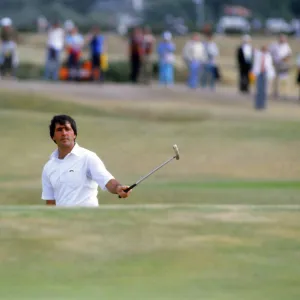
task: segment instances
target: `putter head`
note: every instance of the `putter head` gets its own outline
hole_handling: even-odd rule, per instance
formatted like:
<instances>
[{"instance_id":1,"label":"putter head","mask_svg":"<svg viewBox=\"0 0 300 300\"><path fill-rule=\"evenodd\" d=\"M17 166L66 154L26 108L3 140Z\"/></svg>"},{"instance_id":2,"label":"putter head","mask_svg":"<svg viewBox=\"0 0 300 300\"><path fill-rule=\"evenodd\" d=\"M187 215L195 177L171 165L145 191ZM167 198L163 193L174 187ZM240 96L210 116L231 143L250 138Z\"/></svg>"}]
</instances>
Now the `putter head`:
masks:
<instances>
[{"instance_id":1,"label":"putter head","mask_svg":"<svg viewBox=\"0 0 300 300\"><path fill-rule=\"evenodd\" d=\"M179 155L179 150L176 144L174 146L173 144L173 149L175 153L175 156L173 156L177 159L175 160L179 160L180 156Z\"/></svg>"}]
</instances>

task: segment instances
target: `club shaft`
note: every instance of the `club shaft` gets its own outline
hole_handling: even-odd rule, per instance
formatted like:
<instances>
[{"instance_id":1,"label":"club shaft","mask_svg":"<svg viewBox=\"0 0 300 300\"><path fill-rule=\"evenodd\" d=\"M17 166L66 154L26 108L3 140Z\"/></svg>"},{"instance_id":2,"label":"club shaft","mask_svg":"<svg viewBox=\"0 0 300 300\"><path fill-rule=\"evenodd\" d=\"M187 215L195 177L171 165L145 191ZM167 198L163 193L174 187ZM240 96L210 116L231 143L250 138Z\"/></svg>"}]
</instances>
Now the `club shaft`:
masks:
<instances>
[{"instance_id":1,"label":"club shaft","mask_svg":"<svg viewBox=\"0 0 300 300\"><path fill-rule=\"evenodd\" d=\"M172 157L159 166L154 169L149 173L143 177L138 180L135 184L136 185L137 185L141 182L147 178L155 172L167 164L175 158L177 157L175 156L173 157Z\"/></svg>"}]
</instances>

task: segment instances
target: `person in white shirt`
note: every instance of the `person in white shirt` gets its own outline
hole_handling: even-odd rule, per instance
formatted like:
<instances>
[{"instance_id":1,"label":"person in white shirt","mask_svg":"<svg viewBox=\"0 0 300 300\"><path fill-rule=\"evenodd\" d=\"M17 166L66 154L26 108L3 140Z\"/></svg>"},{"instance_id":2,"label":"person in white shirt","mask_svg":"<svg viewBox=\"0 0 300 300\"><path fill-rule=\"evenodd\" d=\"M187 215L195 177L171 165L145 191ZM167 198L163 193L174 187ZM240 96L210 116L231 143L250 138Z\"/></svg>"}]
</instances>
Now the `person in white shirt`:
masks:
<instances>
[{"instance_id":1,"label":"person in white shirt","mask_svg":"<svg viewBox=\"0 0 300 300\"><path fill-rule=\"evenodd\" d=\"M190 41L189 42L188 40L183 49L183 58L188 68L188 86L191 88L197 88L199 81L200 68L202 67L207 58L206 52L203 44L200 39L200 35L196 33L195 33Z\"/></svg>"},{"instance_id":2,"label":"person in white shirt","mask_svg":"<svg viewBox=\"0 0 300 300\"><path fill-rule=\"evenodd\" d=\"M47 49L47 53L45 71L45 79L49 79L58 80L59 78L60 59L64 46L64 31L60 26L59 22L55 22L48 32Z\"/></svg>"},{"instance_id":3,"label":"person in white shirt","mask_svg":"<svg viewBox=\"0 0 300 300\"><path fill-rule=\"evenodd\" d=\"M219 55L219 50L217 44L213 41L213 37L212 33L208 33L207 35L207 39L204 43L204 47L206 55L206 61L205 59L204 65L201 71L201 86L204 88L208 85L212 91L213 89L214 91L217 78L217 70L216 59Z\"/></svg>"},{"instance_id":4,"label":"person in white shirt","mask_svg":"<svg viewBox=\"0 0 300 300\"><path fill-rule=\"evenodd\" d=\"M275 69L274 69L272 57L266 46L264 46L259 50L255 51L253 66L252 71L256 78L256 85L255 104L255 109L260 110L267 108L266 107L268 84L275 76Z\"/></svg>"},{"instance_id":5,"label":"person in white shirt","mask_svg":"<svg viewBox=\"0 0 300 300\"><path fill-rule=\"evenodd\" d=\"M111 174L106 168L101 159L93 152L79 146L76 141L77 135L77 126L75 120L69 116L65 115L57 115L52 118L49 128L51 138L57 145L57 150L52 153L49 160L45 165L42 172L42 199L45 200L47 205L66 206L84 206L95 207L99 205L97 197L99 185L102 190L108 190L110 193L117 194L122 198L128 197L129 193L125 191L128 187L120 184Z\"/></svg>"},{"instance_id":6,"label":"person in white shirt","mask_svg":"<svg viewBox=\"0 0 300 300\"><path fill-rule=\"evenodd\" d=\"M239 88L240 92L244 93L248 93L250 92L249 88L250 86L249 77L249 73L252 67L254 51L252 45L252 40L250 36L248 35L244 35L243 38L241 46L238 47L236 56L237 58L237 62L239 70Z\"/></svg>"},{"instance_id":7,"label":"person in white shirt","mask_svg":"<svg viewBox=\"0 0 300 300\"><path fill-rule=\"evenodd\" d=\"M288 43L287 39L285 35L281 34L279 37L278 42L274 43L270 46L270 51L272 56L275 69L276 73L274 84L273 97L278 99L279 95L279 88L280 84L287 85L289 72L290 68L289 61L292 54L292 51Z\"/></svg>"}]
</instances>

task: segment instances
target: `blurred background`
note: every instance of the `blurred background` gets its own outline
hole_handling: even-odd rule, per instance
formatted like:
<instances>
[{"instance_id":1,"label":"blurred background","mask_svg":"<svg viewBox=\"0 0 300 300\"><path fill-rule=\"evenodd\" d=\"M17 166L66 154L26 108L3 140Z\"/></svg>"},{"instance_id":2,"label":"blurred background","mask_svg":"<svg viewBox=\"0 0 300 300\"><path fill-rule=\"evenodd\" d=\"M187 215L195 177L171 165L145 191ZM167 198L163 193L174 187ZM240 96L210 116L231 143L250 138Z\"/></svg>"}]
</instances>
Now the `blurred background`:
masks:
<instances>
[{"instance_id":1,"label":"blurred background","mask_svg":"<svg viewBox=\"0 0 300 300\"><path fill-rule=\"evenodd\" d=\"M100 29L101 35L105 36L105 47L103 55L106 75L106 81L123 82L128 82L132 81L130 77L131 68L128 64L130 60L129 46L132 35L133 29L138 27L143 28L148 27L155 38L151 52L151 70L154 80L158 80L158 56L157 47L162 37L163 32L171 32L175 48L174 74L176 82L187 82L189 72L183 55L184 47L195 32L202 34L203 44L206 35L212 33L218 52L214 59L217 68L219 85L233 86L238 85L239 77L239 70L236 51L243 42L243 35L251 35L253 47L257 49L264 45L270 48L278 39L279 33L288 36L288 44L292 51L289 60L289 71L288 86L284 87L286 93L298 98L297 78L298 74L300 25L299 16L300 12L299 3L293 0L273 2L223 1L219 0L169 1L140 0L126 1L109 0L105 1L87 1L83 3L79 1L14 1L0 1L0 16L4 22L8 20L18 35L16 48L17 52L15 62L15 76L20 79L41 79L50 78L45 74L48 58L47 49L53 41L61 38L49 33L55 23L59 23L59 27L63 29L66 39L71 33L71 28L76 27L78 35L82 37L83 43L80 47L80 63L82 67L82 73L92 71L83 66L84 62L90 61L91 37L96 26ZM63 64L67 64L70 47L64 39L59 60L60 73L57 77L65 79ZM90 75L82 76L86 79Z\"/></svg>"},{"instance_id":2,"label":"blurred background","mask_svg":"<svg viewBox=\"0 0 300 300\"><path fill-rule=\"evenodd\" d=\"M81 30L87 29L96 23L106 30L114 31L118 30L123 32L127 26L132 26L132 24L145 23L159 31L164 30L168 27L181 34L185 33L188 30L193 31L197 29L205 23L215 24L221 30L226 30L224 17L227 17L228 22L233 24L236 19L231 16L236 15L240 15L240 29L244 23L244 31L262 31L266 30L271 32L282 31L289 33L295 32L298 28L297 23L300 12L299 2L295 0L279 1L280 0L268 1L251 1L243 0L238 1L213 0L209 1L201 0L180 0L175 2L168 0L161 1L151 0L99 0L95 1L91 0L84 1L68 0L47 1L37 0L15 0L9 1L4 0L0 2L1 17L11 17L14 21L15 25L21 30L36 31L37 20L41 20L45 19L51 22L55 19L64 20L72 19L79 26Z\"/></svg>"}]
</instances>

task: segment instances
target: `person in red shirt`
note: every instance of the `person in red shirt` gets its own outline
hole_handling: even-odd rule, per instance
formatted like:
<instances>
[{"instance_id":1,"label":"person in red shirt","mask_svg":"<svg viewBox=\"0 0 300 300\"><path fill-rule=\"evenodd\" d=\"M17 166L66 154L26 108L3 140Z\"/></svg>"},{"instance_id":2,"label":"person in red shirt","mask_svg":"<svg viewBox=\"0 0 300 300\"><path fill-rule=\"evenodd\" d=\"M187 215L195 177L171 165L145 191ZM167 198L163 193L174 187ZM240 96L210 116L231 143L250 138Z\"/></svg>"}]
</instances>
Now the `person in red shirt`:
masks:
<instances>
[{"instance_id":1,"label":"person in red shirt","mask_svg":"<svg viewBox=\"0 0 300 300\"><path fill-rule=\"evenodd\" d=\"M129 43L129 51L130 63L131 69L130 78L133 83L137 83L139 80L142 62L143 54L143 33L141 29L142 28L136 27L138 28L134 28L131 34L130 40Z\"/></svg>"}]
</instances>

